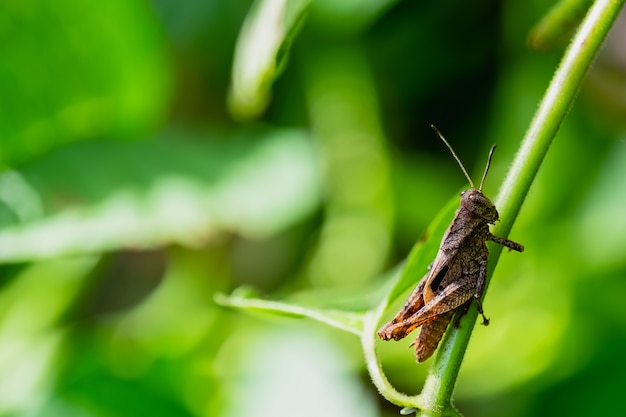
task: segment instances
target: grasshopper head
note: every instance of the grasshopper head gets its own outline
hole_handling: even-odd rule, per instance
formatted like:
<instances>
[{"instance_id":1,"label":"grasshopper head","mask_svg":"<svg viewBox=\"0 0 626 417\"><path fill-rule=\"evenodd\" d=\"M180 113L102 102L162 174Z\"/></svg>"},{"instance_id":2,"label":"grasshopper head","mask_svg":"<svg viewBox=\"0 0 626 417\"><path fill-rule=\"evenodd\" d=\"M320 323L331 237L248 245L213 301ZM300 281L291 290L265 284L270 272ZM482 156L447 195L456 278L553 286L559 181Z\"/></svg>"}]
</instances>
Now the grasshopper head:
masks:
<instances>
[{"instance_id":1,"label":"grasshopper head","mask_svg":"<svg viewBox=\"0 0 626 417\"><path fill-rule=\"evenodd\" d=\"M494 204L479 190L472 188L461 193L461 201L460 205L475 215L487 220L491 224L495 223L498 219L499 215Z\"/></svg>"},{"instance_id":2,"label":"grasshopper head","mask_svg":"<svg viewBox=\"0 0 626 417\"><path fill-rule=\"evenodd\" d=\"M489 153L488 160L478 189L476 189L472 180L462 163L450 145L435 126L431 124L431 127L438 135L450 151L460 167L472 188L461 193L461 206L477 217L484 219L489 223L493 224L499 219L499 215L494 204L482 193L483 184L489 169L495 146L494 144Z\"/></svg>"}]
</instances>

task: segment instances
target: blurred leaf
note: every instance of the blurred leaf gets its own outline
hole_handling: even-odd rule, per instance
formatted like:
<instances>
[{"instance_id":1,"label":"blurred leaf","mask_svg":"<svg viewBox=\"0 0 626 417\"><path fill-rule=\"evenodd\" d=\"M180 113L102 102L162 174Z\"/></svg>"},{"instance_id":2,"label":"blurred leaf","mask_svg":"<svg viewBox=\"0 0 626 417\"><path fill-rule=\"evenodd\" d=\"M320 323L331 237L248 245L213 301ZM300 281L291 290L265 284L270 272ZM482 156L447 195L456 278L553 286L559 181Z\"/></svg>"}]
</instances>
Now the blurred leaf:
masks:
<instances>
[{"instance_id":1,"label":"blurred leaf","mask_svg":"<svg viewBox=\"0 0 626 417\"><path fill-rule=\"evenodd\" d=\"M199 245L219 233L234 232L253 237L260 237L274 232L300 219L315 207L319 199L319 172L315 154L304 131L273 131L264 136L223 141L199 141L162 139L142 142L87 142L68 147L22 169L19 173L42 197L45 217L6 225L0 234L0 261L28 260L133 247L148 247L176 242L188 245Z\"/></svg>"},{"instance_id":2,"label":"blurred leaf","mask_svg":"<svg viewBox=\"0 0 626 417\"><path fill-rule=\"evenodd\" d=\"M391 162L389 146L379 114L380 104L375 80L361 49L343 45L307 54L304 75L305 92L314 136L318 139L325 164L327 191L325 203L325 221L321 229L317 247L311 259L307 274L313 285L360 288L381 274L387 264L391 246L394 212L392 192Z\"/></svg>"},{"instance_id":3,"label":"blurred leaf","mask_svg":"<svg viewBox=\"0 0 626 417\"><path fill-rule=\"evenodd\" d=\"M326 30L331 29L337 32L337 34L353 34L363 30L374 23L389 9L399 0L357 0L345 1L323 0L314 0L314 8L315 14L313 17L316 22L323 25Z\"/></svg>"},{"instance_id":4,"label":"blurred leaf","mask_svg":"<svg viewBox=\"0 0 626 417\"><path fill-rule=\"evenodd\" d=\"M602 271L606 268L613 268L622 267L626 264L624 257L626 246L624 239L626 235L626 218L623 213L626 206L626 194L622 182L626 175L626 148L625 143L622 139L611 147L608 155L602 162L601 169L596 179L596 183L581 205L579 212L575 214L572 224L572 240L578 243L574 249L578 258L588 265L593 265L597 271ZM597 239L597 235L603 238Z\"/></svg>"},{"instance_id":5,"label":"blurred leaf","mask_svg":"<svg viewBox=\"0 0 626 417\"><path fill-rule=\"evenodd\" d=\"M4 377L0 381L0 414L4 415L8 412L32 408L34 398L40 398L46 394L55 369L59 347L62 343L64 333L58 329L58 325L64 315L75 300L76 296L82 288L84 278L95 263L96 258L86 257L61 261L57 260L39 263L26 268L4 287L0 295L0 355L3 359L0 364L0 371Z\"/></svg>"},{"instance_id":6,"label":"blurred leaf","mask_svg":"<svg viewBox=\"0 0 626 417\"><path fill-rule=\"evenodd\" d=\"M3 100L0 106L0 164L14 165L73 141L99 137L132 138L144 135L163 117L169 92L169 68L166 61L164 43L148 4L144 2L119 0L95 3L77 3L71 0L50 1L44 0L4 1L0 7L0 46L3 52L0 58L0 86Z\"/></svg>"},{"instance_id":7,"label":"blurred leaf","mask_svg":"<svg viewBox=\"0 0 626 417\"><path fill-rule=\"evenodd\" d=\"M223 401L223 385L219 384L211 368L217 351L224 342L224 323L230 321L221 315L212 300L212 293L223 278L216 276L224 259L222 251L214 248L198 251L175 247L168 250L168 266L161 284L141 303L131 308L93 317L73 313L65 316L65 323L69 323L56 363L54 385L47 401L37 401L33 408L39 409L37 416L176 416L220 416L219 412L208 413L207 408L219 407ZM138 265L134 265L137 280L145 279L137 269ZM117 285L118 292L129 291L126 285ZM78 305L90 303L91 299L81 298ZM116 271L110 271L109 281L115 280ZM123 407L128 400L134 403L131 407ZM137 259L126 259L132 263Z\"/></svg>"},{"instance_id":8,"label":"blurred leaf","mask_svg":"<svg viewBox=\"0 0 626 417\"><path fill-rule=\"evenodd\" d=\"M381 415L377 408L375 392L366 390L367 383L358 369L361 359L350 347L357 347L356 340L349 335L330 335L310 323L296 326L278 327L264 326L254 329L248 328L245 332L228 341L227 345L219 352L215 365L216 371L222 374L223 395L227 402L218 417L254 416L259 417L348 417L352 416L373 417Z\"/></svg>"},{"instance_id":9,"label":"blurred leaf","mask_svg":"<svg viewBox=\"0 0 626 417\"><path fill-rule=\"evenodd\" d=\"M288 51L309 6L311 0L256 0L252 6L240 33L235 52L232 74L232 78L228 105L233 115L243 118L254 118L264 111L269 101L270 91L270 85L279 74L286 61Z\"/></svg>"},{"instance_id":10,"label":"blurred leaf","mask_svg":"<svg viewBox=\"0 0 626 417\"><path fill-rule=\"evenodd\" d=\"M327 303L329 298L341 309L341 297L327 294L323 297L317 297L316 306L312 307L273 301L263 300L250 288L241 288L230 296L217 294L215 301L222 305L251 310L259 310L272 312L293 317L308 317L335 327L361 336L363 329L363 323L366 313L357 313L339 310L325 309L318 307ZM390 275L400 277L389 289L381 305L368 311L371 312L377 311L383 313L385 308L408 289L416 285L427 270L429 264L437 253L440 241L439 236L443 236L458 205L458 200L456 196L450 203L443 208L431 225L425 239L417 243L411 252L400 275L397 270L392 270ZM298 301L316 299L315 297L306 297L301 294L294 297ZM354 307L354 298L347 298L344 307ZM368 296L356 296L362 301ZM373 290L372 294L379 294L380 290Z\"/></svg>"},{"instance_id":11,"label":"blurred leaf","mask_svg":"<svg viewBox=\"0 0 626 417\"><path fill-rule=\"evenodd\" d=\"M209 354L220 346L223 341L212 336L214 330L221 331L224 325L217 306L213 302L213 293L222 286L228 277L228 269L223 266L228 263L223 250L214 247L197 251L179 247L168 248L168 259L167 270L161 283L144 302L122 316L114 323L118 335L111 346L122 360L116 366L123 369L127 360L135 363L136 359L128 359L124 357L128 350L127 345L130 339L137 352L148 363L155 357L170 357L178 355L188 358L200 346L201 356Z\"/></svg>"},{"instance_id":12,"label":"blurred leaf","mask_svg":"<svg viewBox=\"0 0 626 417\"><path fill-rule=\"evenodd\" d=\"M128 357L137 354L132 344L127 343L125 354L111 355L111 335L109 330L101 327L97 333L84 332L79 328L70 335L71 346L68 350L68 354L61 363L61 377L58 383L59 394L48 403L43 403L39 416L47 417L49 408L53 410L57 408L70 409L79 416L81 412L89 415L126 417L141 416L190 417L194 415L187 408L180 396L186 386L169 384L170 380L181 381L181 375L184 371L184 362L177 358L171 361L161 358L146 363L137 359L132 363ZM116 369L112 362L121 358L126 359L126 370Z\"/></svg>"},{"instance_id":13,"label":"blurred leaf","mask_svg":"<svg viewBox=\"0 0 626 417\"><path fill-rule=\"evenodd\" d=\"M265 300L255 297L254 292L245 288L237 291L230 296L219 294L216 295L215 300L221 305L240 308L247 310L264 311L297 318L307 317L328 325L360 336L363 328L363 322L364 314L335 310L328 310L304 307L287 303Z\"/></svg>"},{"instance_id":14,"label":"blurred leaf","mask_svg":"<svg viewBox=\"0 0 626 417\"><path fill-rule=\"evenodd\" d=\"M552 7L552 8L530 32L528 38L528 42L529 46L537 50L544 51L551 50L559 46L566 45L593 2L590 0L562 0Z\"/></svg>"}]
</instances>

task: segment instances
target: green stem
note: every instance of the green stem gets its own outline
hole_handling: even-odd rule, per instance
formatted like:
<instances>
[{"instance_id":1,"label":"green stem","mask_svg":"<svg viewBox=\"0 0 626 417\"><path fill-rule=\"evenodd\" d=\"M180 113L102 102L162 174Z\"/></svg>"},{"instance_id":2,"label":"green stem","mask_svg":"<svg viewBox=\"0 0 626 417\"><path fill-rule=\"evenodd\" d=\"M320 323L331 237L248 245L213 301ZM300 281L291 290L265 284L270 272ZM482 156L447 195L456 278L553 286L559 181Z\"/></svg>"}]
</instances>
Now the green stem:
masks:
<instances>
[{"instance_id":1,"label":"green stem","mask_svg":"<svg viewBox=\"0 0 626 417\"><path fill-rule=\"evenodd\" d=\"M545 94L524 138L519 151L495 201L503 220L494 228L493 233L499 236L507 236L553 139L573 102L586 73L625 0L598 0L591 7L568 48ZM459 329L451 329L444 339L431 368L421 395L422 402L428 406L425 415L449 416L458 415L451 402L454 387L459 371L477 316L475 305L469 312ZM488 284L503 247L493 244L489 258L490 273L487 279Z\"/></svg>"}]
</instances>

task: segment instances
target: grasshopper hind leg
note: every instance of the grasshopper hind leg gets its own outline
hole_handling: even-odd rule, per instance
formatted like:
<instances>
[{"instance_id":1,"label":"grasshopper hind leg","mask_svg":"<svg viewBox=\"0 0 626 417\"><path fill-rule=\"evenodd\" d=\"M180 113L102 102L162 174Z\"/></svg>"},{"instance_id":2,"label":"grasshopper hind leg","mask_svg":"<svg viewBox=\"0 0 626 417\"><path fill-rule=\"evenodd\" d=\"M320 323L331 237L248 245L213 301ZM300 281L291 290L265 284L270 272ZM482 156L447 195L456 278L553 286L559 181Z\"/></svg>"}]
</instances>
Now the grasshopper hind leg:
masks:
<instances>
[{"instance_id":1,"label":"grasshopper hind leg","mask_svg":"<svg viewBox=\"0 0 626 417\"><path fill-rule=\"evenodd\" d=\"M454 311L450 311L438 316L433 320L423 325L419 334L411 346L415 346L415 354L418 362L422 362L429 358L435 351L446 330L453 315Z\"/></svg>"}]
</instances>

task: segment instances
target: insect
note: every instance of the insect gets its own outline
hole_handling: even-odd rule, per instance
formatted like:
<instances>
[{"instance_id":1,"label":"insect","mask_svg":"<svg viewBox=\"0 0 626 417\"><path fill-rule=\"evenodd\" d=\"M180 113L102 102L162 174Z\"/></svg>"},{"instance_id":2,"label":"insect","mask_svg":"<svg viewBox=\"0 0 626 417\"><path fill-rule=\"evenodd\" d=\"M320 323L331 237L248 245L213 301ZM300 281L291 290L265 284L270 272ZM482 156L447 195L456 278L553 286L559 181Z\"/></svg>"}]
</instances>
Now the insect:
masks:
<instances>
[{"instance_id":1,"label":"insect","mask_svg":"<svg viewBox=\"0 0 626 417\"><path fill-rule=\"evenodd\" d=\"M461 317L475 299L485 326L489 323L483 312L481 301L487 273L488 250L485 242L490 240L517 252L523 252L524 248L520 243L492 235L488 226L498 221L499 215L494 204L482 193L483 184L488 172L495 146L491 148L486 166L478 190L474 185L466 170L450 145L435 126L430 126L449 149L469 182L472 189L463 191L460 196L460 205L452 222L443 236L437 256L399 313L378 331L379 337L384 340L400 340L417 328L423 326L414 343L417 362L422 362L429 358L436 349L456 309L463 309Z\"/></svg>"}]
</instances>

